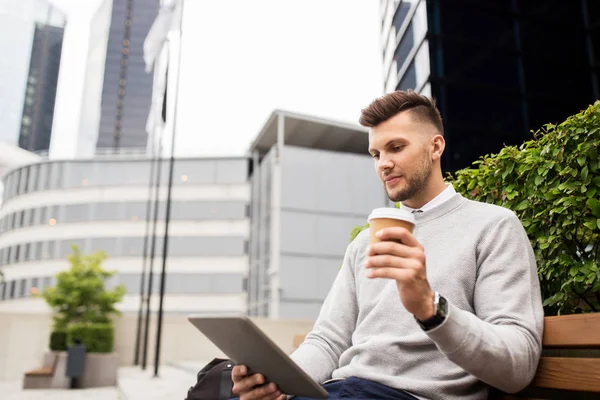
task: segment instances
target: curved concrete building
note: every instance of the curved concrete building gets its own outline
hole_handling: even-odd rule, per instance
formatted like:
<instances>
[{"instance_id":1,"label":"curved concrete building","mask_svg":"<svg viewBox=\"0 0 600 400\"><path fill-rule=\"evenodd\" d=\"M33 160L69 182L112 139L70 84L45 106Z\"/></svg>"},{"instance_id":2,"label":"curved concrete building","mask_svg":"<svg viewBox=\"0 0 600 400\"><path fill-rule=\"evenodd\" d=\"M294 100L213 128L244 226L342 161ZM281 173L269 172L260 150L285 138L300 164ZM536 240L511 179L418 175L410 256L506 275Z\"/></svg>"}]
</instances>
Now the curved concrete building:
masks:
<instances>
[{"instance_id":1,"label":"curved concrete building","mask_svg":"<svg viewBox=\"0 0 600 400\"><path fill-rule=\"evenodd\" d=\"M34 312L47 309L43 300L32 295L53 284L56 273L69 267L67 258L74 243L85 253L103 249L109 257L103 266L117 272L108 285L125 284L127 293L119 308L126 313L137 312L140 302L140 283L147 226L146 221L149 192L148 183L151 163L148 158L106 156L87 160L65 161L46 161L20 166L4 175L4 197L0 213L0 263L5 281L0 287L0 310L4 307L13 312ZM250 188L247 180L249 159L241 158L224 158L178 159L175 163L168 251L166 290L164 306L165 313L245 313L247 300L244 287L248 268L248 249ZM165 160L161 169L162 182L156 230L152 308L157 309L162 258L168 165ZM150 238L145 244L151 248Z\"/></svg>"}]
</instances>

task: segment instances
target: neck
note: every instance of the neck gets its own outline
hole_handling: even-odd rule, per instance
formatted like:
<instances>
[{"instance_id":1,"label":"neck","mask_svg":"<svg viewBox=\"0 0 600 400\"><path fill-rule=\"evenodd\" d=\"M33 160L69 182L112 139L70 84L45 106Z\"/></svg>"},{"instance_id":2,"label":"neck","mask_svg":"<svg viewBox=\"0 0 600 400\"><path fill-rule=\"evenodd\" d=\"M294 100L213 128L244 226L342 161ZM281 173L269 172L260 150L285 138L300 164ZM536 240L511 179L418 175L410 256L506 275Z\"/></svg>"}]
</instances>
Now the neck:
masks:
<instances>
[{"instance_id":1,"label":"neck","mask_svg":"<svg viewBox=\"0 0 600 400\"><path fill-rule=\"evenodd\" d=\"M446 189L446 185L444 181L440 170L435 172L432 172L431 178L425 188L413 197L402 202L405 205L409 207L414 209L418 209L422 207L436 197Z\"/></svg>"}]
</instances>

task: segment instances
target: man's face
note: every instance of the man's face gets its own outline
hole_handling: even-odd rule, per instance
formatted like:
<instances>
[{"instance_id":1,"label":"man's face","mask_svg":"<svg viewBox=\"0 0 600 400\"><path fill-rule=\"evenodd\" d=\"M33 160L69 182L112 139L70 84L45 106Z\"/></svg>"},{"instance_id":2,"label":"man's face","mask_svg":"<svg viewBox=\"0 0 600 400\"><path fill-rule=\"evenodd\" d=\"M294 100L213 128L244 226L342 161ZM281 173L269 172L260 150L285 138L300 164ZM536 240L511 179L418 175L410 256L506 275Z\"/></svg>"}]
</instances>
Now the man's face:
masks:
<instances>
[{"instance_id":1,"label":"man's face","mask_svg":"<svg viewBox=\"0 0 600 400\"><path fill-rule=\"evenodd\" d=\"M375 161L376 172L382 181L388 197L394 202L405 201L412 198L427 186L433 167L431 140L436 134L435 129L432 124L414 121L410 110L400 113L375 127L371 128L369 134L369 151Z\"/></svg>"}]
</instances>

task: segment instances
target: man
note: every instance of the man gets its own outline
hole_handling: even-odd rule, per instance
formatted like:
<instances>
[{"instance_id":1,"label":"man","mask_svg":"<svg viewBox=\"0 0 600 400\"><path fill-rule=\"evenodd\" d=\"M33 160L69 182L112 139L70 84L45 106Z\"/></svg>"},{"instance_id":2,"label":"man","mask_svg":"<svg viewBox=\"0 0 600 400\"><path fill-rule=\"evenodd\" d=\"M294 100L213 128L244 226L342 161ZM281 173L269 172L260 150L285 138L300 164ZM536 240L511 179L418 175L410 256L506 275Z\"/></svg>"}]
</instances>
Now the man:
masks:
<instances>
[{"instance_id":1,"label":"man","mask_svg":"<svg viewBox=\"0 0 600 400\"><path fill-rule=\"evenodd\" d=\"M364 231L348 246L342 267L324 303L318 319L302 345L292 355L293 360L328 391L332 398L427 399L486 399L489 385L507 392L516 392L527 386L534 376L540 356L543 325L543 310L534 254L523 227L513 212L498 206L467 200L444 182L440 162L445 145L441 116L431 99L411 91L398 91L374 100L362 113L359 123L369 128L369 150L389 198L415 214L416 226L413 234L402 228L388 228L380 231L381 242L369 245L369 231ZM238 366L233 370L234 391L242 400L283 398L275 384L263 385L264 377L259 374L248 376L246 366Z\"/></svg>"}]
</instances>

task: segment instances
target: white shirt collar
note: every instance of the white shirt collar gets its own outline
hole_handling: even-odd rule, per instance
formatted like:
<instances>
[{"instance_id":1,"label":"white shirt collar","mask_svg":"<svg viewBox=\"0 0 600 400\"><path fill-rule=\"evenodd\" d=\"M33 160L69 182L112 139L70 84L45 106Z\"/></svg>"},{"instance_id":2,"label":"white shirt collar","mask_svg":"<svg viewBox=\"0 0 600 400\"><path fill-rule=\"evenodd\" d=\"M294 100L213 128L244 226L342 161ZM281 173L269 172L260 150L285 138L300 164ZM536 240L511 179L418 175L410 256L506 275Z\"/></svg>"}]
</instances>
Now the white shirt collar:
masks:
<instances>
[{"instance_id":1,"label":"white shirt collar","mask_svg":"<svg viewBox=\"0 0 600 400\"><path fill-rule=\"evenodd\" d=\"M451 198L456 192L452 184L446 184L446 189L439 194L437 196L422 207L418 209L424 212L428 211L442 204ZM405 205L401 204L401 208L411 212L417 210Z\"/></svg>"}]
</instances>

